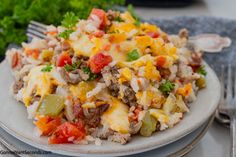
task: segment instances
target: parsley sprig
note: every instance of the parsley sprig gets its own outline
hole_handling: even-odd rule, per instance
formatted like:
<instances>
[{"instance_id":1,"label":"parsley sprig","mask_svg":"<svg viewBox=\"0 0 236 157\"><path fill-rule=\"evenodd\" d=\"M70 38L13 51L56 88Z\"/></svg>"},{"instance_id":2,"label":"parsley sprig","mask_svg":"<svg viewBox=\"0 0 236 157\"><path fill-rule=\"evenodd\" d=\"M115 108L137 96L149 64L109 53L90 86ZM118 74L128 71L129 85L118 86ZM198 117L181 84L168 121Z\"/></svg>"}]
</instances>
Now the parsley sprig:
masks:
<instances>
[{"instance_id":1,"label":"parsley sprig","mask_svg":"<svg viewBox=\"0 0 236 157\"><path fill-rule=\"evenodd\" d=\"M97 78L97 74L93 73L89 67L85 67L82 69L84 73L89 75L89 77L87 81L92 81L96 79Z\"/></svg>"},{"instance_id":2,"label":"parsley sprig","mask_svg":"<svg viewBox=\"0 0 236 157\"><path fill-rule=\"evenodd\" d=\"M70 64L66 64L64 67L66 71L72 71L78 69L81 64L81 61L80 60L76 62L71 65Z\"/></svg>"},{"instance_id":3,"label":"parsley sprig","mask_svg":"<svg viewBox=\"0 0 236 157\"><path fill-rule=\"evenodd\" d=\"M40 70L43 72L50 72L52 69L53 68L52 65L49 64L47 65L43 68Z\"/></svg>"},{"instance_id":4,"label":"parsley sprig","mask_svg":"<svg viewBox=\"0 0 236 157\"><path fill-rule=\"evenodd\" d=\"M114 19L114 21L120 22L124 22L124 21L120 16L116 16Z\"/></svg>"},{"instance_id":5,"label":"parsley sprig","mask_svg":"<svg viewBox=\"0 0 236 157\"><path fill-rule=\"evenodd\" d=\"M73 31L74 30L69 29L68 30L64 30L66 31L60 33L59 36L60 37L66 39L68 39L70 35Z\"/></svg>"},{"instance_id":6,"label":"parsley sprig","mask_svg":"<svg viewBox=\"0 0 236 157\"><path fill-rule=\"evenodd\" d=\"M207 73L204 66L199 67L196 71L198 73L204 76L208 75L207 74Z\"/></svg>"},{"instance_id":7,"label":"parsley sprig","mask_svg":"<svg viewBox=\"0 0 236 157\"><path fill-rule=\"evenodd\" d=\"M162 93L167 94L169 93L174 89L175 85L175 84L171 82L168 80L166 81L160 85L159 89Z\"/></svg>"},{"instance_id":8,"label":"parsley sprig","mask_svg":"<svg viewBox=\"0 0 236 157\"><path fill-rule=\"evenodd\" d=\"M61 23L62 25L63 26L67 28L71 28L75 26L78 21L78 17L76 16L74 12L67 12L64 16L64 18Z\"/></svg>"},{"instance_id":9,"label":"parsley sprig","mask_svg":"<svg viewBox=\"0 0 236 157\"><path fill-rule=\"evenodd\" d=\"M0 56L3 57L5 52L5 50L10 43L20 44L22 42L27 40L26 31L29 22L33 20L46 24L52 24L58 26L62 20L66 12L71 11L77 15L79 19L87 19L87 18L91 11L94 7L107 10L114 8L114 5L124 5L126 0L0 0ZM70 17L69 24L65 20L65 24L69 26L74 23L75 19Z\"/></svg>"},{"instance_id":10,"label":"parsley sprig","mask_svg":"<svg viewBox=\"0 0 236 157\"><path fill-rule=\"evenodd\" d=\"M140 26L141 24L140 18L139 17L134 10L134 9L133 5L129 4L127 8L128 12L133 16L136 21L133 23L137 26Z\"/></svg>"},{"instance_id":11,"label":"parsley sprig","mask_svg":"<svg viewBox=\"0 0 236 157\"><path fill-rule=\"evenodd\" d=\"M127 54L127 61L132 61L137 60L140 56L140 55L137 49L135 49L133 50Z\"/></svg>"},{"instance_id":12,"label":"parsley sprig","mask_svg":"<svg viewBox=\"0 0 236 157\"><path fill-rule=\"evenodd\" d=\"M76 24L78 21L78 17L74 14L76 13L71 12L67 12L64 16L64 18L61 23L66 29L65 31L60 33L59 36L60 37L66 39L68 39L71 33L74 32L73 28Z\"/></svg>"}]
</instances>

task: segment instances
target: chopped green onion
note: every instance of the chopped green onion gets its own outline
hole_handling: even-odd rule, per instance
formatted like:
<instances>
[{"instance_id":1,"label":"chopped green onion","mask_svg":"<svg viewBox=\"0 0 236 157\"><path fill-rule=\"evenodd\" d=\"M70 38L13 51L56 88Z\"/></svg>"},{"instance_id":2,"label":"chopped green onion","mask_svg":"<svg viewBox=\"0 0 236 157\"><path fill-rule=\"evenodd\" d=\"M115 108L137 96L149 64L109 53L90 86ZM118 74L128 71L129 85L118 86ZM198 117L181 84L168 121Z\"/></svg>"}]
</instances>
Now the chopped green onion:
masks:
<instances>
[{"instance_id":1,"label":"chopped green onion","mask_svg":"<svg viewBox=\"0 0 236 157\"><path fill-rule=\"evenodd\" d=\"M46 65L46 67L42 68L41 71L44 72L50 72L52 69L53 68L52 65L48 65L50 64Z\"/></svg>"},{"instance_id":2,"label":"chopped green onion","mask_svg":"<svg viewBox=\"0 0 236 157\"><path fill-rule=\"evenodd\" d=\"M134 9L133 5L129 4L127 8L128 12L133 16L136 21L133 23L137 26L140 26L141 24L140 18L139 17L134 10Z\"/></svg>"},{"instance_id":3,"label":"chopped green onion","mask_svg":"<svg viewBox=\"0 0 236 157\"><path fill-rule=\"evenodd\" d=\"M136 20L134 24L134 25L139 26L141 25L141 22Z\"/></svg>"},{"instance_id":4,"label":"chopped green onion","mask_svg":"<svg viewBox=\"0 0 236 157\"><path fill-rule=\"evenodd\" d=\"M171 82L168 80L166 81L160 85L159 89L162 93L167 94L173 90L175 85L175 84Z\"/></svg>"},{"instance_id":5,"label":"chopped green onion","mask_svg":"<svg viewBox=\"0 0 236 157\"><path fill-rule=\"evenodd\" d=\"M91 71L89 67L85 67L82 69L84 73L88 74L92 72Z\"/></svg>"},{"instance_id":6,"label":"chopped green onion","mask_svg":"<svg viewBox=\"0 0 236 157\"><path fill-rule=\"evenodd\" d=\"M133 50L127 54L127 61L132 61L137 60L140 56L140 54L139 54L137 49L135 49Z\"/></svg>"},{"instance_id":7,"label":"chopped green onion","mask_svg":"<svg viewBox=\"0 0 236 157\"><path fill-rule=\"evenodd\" d=\"M200 67L195 71L198 73L205 76L207 75L207 71L206 73L205 68L206 67L202 66Z\"/></svg>"},{"instance_id":8,"label":"chopped green onion","mask_svg":"<svg viewBox=\"0 0 236 157\"><path fill-rule=\"evenodd\" d=\"M84 73L89 75L89 77L87 81L92 81L96 79L97 78L97 74L93 73L92 72L89 67L85 67L82 69Z\"/></svg>"},{"instance_id":9,"label":"chopped green onion","mask_svg":"<svg viewBox=\"0 0 236 157\"><path fill-rule=\"evenodd\" d=\"M66 64L64 67L66 71L72 71L78 69L81 63L80 59L79 61L76 62L71 65L70 64Z\"/></svg>"},{"instance_id":10,"label":"chopped green onion","mask_svg":"<svg viewBox=\"0 0 236 157\"><path fill-rule=\"evenodd\" d=\"M92 81L96 79L97 78L97 74L91 73L90 74L88 80L88 81Z\"/></svg>"},{"instance_id":11,"label":"chopped green onion","mask_svg":"<svg viewBox=\"0 0 236 157\"><path fill-rule=\"evenodd\" d=\"M120 16L116 16L114 19L114 21L120 22L124 22L123 18L122 20Z\"/></svg>"},{"instance_id":12,"label":"chopped green onion","mask_svg":"<svg viewBox=\"0 0 236 157\"><path fill-rule=\"evenodd\" d=\"M134 12L134 8L132 4L129 4L127 8L128 11L136 20L139 19L139 18L135 11Z\"/></svg>"},{"instance_id":13,"label":"chopped green onion","mask_svg":"<svg viewBox=\"0 0 236 157\"><path fill-rule=\"evenodd\" d=\"M67 63L64 67L66 71L73 71L74 69L74 67L72 65L68 64Z\"/></svg>"}]
</instances>

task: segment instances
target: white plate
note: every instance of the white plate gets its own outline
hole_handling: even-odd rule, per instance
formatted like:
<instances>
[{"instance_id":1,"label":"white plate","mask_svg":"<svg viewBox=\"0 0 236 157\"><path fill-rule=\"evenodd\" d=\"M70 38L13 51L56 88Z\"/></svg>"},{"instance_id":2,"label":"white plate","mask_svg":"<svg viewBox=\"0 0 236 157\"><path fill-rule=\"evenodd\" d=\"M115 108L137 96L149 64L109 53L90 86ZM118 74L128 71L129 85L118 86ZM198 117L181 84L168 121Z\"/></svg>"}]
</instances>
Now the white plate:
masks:
<instances>
[{"instance_id":1,"label":"white plate","mask_svg":"<svg viewBox=\"0 0 236 157\"><path fill-rule=\"evenodd\" d=\"M27 119L27 115L25 107L20 103L16 102L12 97L9 91L9 87L13 81L10 71L9 67L4 60L0 65L0 73L2 77L0 77L0 98L1 102L0 105L0 126L10 134L20 140L28 144L40 149L53 152L60 154L74 156L82 155L85 156L117 156L134 154L154 149L170 143L177 140L186 135L195 129L201 126L213 113L217 107L219 101L220 95L220 87L218 79L215 74L206 63L206 67L207 75L206 79L207 83L207 87L199 92L198 96L197 101L191 104L191 109L190 113L185 114L184 118L179 124L174 127L163 132L156 133L150 137L143 137L137 136L133 137L131 142L125 145L121 145L116 143L108 142L103 142L102 146L88 145L73 145L69 144L53 145L48 145L46 138L37 138L33 133L34 124L33 126L32 121Z\"/></svg>"},{"instance_id":2,"label":"white plate","mask_svg":"<svg viewBox=\"0 0 236 157\"><path fill-rule=\"evenodd\" d=\"M176 141L162 147L143 153L127 156L128 157L144 157L142 156L149 157L162 157L166 156L178 157L183 156L190 152L199 142L204 136L208 130L211 125L213 120L214 120L214 114L211 118L197 129L180 139ZM5 144L4 146L5 146L10 150L14 152L17 151L24 151L22 150L29 151L33 152L31 151L39 152L39 154L33 154L29 156L31 157L42 157L42 153L44 157L66 157L63 155L61 155L49 152L44 152L41 150L33 147L19 140L18 140L0 128L1 142ZM22 157L27 157L23 154L17 154ZM6 150L6 147L1 149Z\"/></svg>"}]
</instances>

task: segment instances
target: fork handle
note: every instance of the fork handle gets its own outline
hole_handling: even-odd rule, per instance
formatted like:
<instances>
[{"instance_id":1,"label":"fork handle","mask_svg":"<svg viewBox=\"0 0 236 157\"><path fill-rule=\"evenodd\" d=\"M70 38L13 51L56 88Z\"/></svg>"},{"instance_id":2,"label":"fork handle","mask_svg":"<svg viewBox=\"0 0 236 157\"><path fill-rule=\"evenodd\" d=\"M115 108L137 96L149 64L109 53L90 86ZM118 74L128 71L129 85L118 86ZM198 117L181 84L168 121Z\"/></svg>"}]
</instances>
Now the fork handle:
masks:
<instances>
[{"instance_id":1,"label":"fork handle","mask_svg":"<svg viewBox=\"0 0 236 157\"><path fill-rule=\"evenodd\" d=\"M236 157L236 113L234 113L232 117L231 115L230 131L231 143L231 150L230 154L231 152L230 156L232 157Z\"/></svg>"}]
</instances>

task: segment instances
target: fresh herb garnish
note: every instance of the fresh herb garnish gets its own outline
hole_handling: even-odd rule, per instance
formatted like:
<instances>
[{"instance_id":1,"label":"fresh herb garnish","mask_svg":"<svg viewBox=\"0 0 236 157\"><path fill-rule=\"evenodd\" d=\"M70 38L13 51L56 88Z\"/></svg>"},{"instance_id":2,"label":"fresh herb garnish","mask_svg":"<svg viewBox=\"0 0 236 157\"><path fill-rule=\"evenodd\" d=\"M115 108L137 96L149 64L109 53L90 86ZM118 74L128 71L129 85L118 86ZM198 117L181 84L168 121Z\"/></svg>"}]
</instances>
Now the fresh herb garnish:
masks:
<instances>
[{"instance_id":1,"label":"fresh herb garnish","mask_svg":"<svg viewBox=\"0 0 236 157\"><path fill-rule=\"evenodd\" d=\"M74 14L76 13L71 12L67 12L64 16L64 18L61 23L62 25L63 26L67 28L71 28L75 26L78 21L78 17Z\"/></svg>"},{"instance_id":2,"label":"fresh herb garnish","mask_svg":"<svg viewBox=\"0 0 236 157\"><path fill-rule=\"evenodd\" d=\"M134 25L139 26L141 25L141 21L136 20L134 23Z\"/></svg>"},{"instance_id":3,"label":"fresh herb garnish","mask_svg":"<svg viewBox=\"0 0 236 157\"><path fill-rule=\"evenodd\" d=\"M123 18L122 20L120 16L116 16L114 19L114 21L120 22L124 22Z\"/></svg>"},{"instance_id":4,"label":"fresh herb garnish","mask_svg":"<svg viewBox=\"0 0 236 157\"><path fill-rule=\"evenodd\" d=\"M92 81L96 79L97 78L97 74L91 73L90 72L88 81Z\"/></svg>"},{"instance_id":5,"label":"fresh herb garnish","mask_svg":"<svg viewBox=\"0 0 236 157\"><path fill-rule=\"evenodd\" d=\"M71 71L75 70L74 66L70 65L71 64L67 64L65 65L64 66L65 70L67 71Z\"/></svg>"},{"instance_id":6,"label":"fresh herb garnish","mask_svg":"<svg viewBox=\"0 0 236 157\"><path fill-rule=\"evenodd\" d=\"M91 71L89 67L85 67L82 69L84 73L88 74L92 72Z\"/></svg>"},{"instance_id":7,"label":"fresh herb garnish","mask_svg":"<svg viewBox=\"0 0 236 157\"><path fill-rule=\"evenodd\" d=\"M207 75L207 71L206 73L205 68L206 67L202 66L200 67L195 71L198 73L205 76Z\"/></svg>"},{"instance_id":8,"label":"fresh herb garnish","mask_svg":"<svg viewBox=\"0 0 236 157\"><path fill-rule=\"evenodd\" d=\"M136 20L134 24L137 26L140 26L141 22L139 17L134 10L134 9L133 5L129 4L127 8L128 11L134 18Z\"/></svg>"},{"instance_id":9,"label":"fresh herb garnish","mask_svg":"<svg viewBox=\"0 0 236 157\"><path fill-rule=\"evenodd\" d=\"M66 31L60 33L59 36L60 37L66 39L68 39L70 35L73 31L74 30L69 29L68 30L64 30Z\"/></svg>"},{"instance_id":10,"label":"fresh herb garnish","mask_svg":"<svg viewBox=\"0 0 236 157\"><path fill-rule=\"evenodd\" d=\"M175 84L171 82L168 80L166 81L160 85L159 89L162 93L167 94L173 90L175 85Z\"/></svg>"},{"instance_id":11,"label":"fresh herb garnish","mask_svg":"<svg viewBox=\"0 0 236 157\"><path fill-rule=\"evenodd\" d=\"M135 11L134 12L134 8L132 4L129 4L127 8L128 12L136 19L140 19L139 18Z\"/></svg>"},{"instance_id":12,"label":"fresh herb garnish","mask_svg":"<svg viewBox=\"0 0 236 157\"><path fill-rule=\"evenodd\" d=\"M22 42L27 40L26 32L25 32L29 22L33 20L46 24L59 25L67 11L71 11L75 13L78 17L78 19L87 19L87 18L91 11L94 7L107 10L112 8L116 5L124 5L126 0L0 0L0 56L4 55L7 45L11 43L20 44ZM71 21L75 21L73 17Z\"/></svg>"},{"instance_id":13,"label":"fresh herb garnish","mask_svg":"<svg viewBox=\"0 0 236 157\"><path fill-rule=\"evenodd\" d=\"M127 54L127 61L132 61L137 60L140 56L140 54L139 54L137 49L135 49L133 50Z\"/></svg>"},{"instance_id":14,"label":"fresh herb garnish","mask_svg":"<svg viewBox=\"0 0 236 157\"><path fill-rule=\"evenodd\" d=\"M52 69L53 68L52 65L49 64L47 65L43 68L40 70L43 72L50 72Z\"/></svg>"},{"instance_id":15,"label":"fresh herb garnish","mask_svg":"<svg viewBox=\"0 0 236 157\"><path fill-rule=\"evenodd\" d=\"M78 69L81 63L80 59L79 61L76 62L71 65L70 64L66 64L64 67L66 71L72 71Z\"/></svg>"},{"instance_id":16,"label":"fresh herb garnish","mask_svg":"<svg viewBox=\"0 0 236 157\"><path fill-rule=\"evenodd\" d=\"M89 75L89 77L87 81L92 81L96 79L97 78L97 74L93 73L92 72L89 67L85 67L82 69L84 73Z\"/></svg>"}]
</instances>

